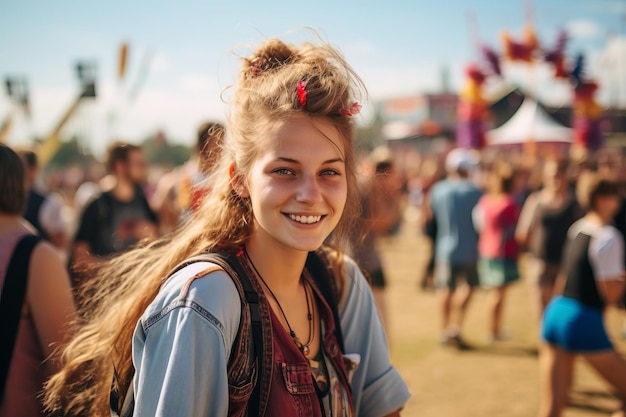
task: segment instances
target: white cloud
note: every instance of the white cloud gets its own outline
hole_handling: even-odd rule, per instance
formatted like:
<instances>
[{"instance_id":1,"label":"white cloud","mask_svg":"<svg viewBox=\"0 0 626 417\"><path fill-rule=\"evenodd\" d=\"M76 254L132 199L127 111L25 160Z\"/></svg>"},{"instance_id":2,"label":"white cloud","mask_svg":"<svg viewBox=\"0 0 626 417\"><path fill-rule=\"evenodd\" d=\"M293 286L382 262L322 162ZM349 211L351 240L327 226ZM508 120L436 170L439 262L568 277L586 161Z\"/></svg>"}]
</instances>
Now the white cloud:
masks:
<instances>
[{"instance_id":1,"label":"white cloud","mask_svg":"<svg viewBox=\"0 0 626 417\"><path fill-rule=\"evenodd\" d=\"M209 76L202 74L186 74L181 77L178 81L178 87L186 91L214 91L218 89L218 85L217 81L213 78Z\"/></svg>"},{"instance_id":2,"label":"white cloud","mask_svg":"<svg viewBox=\"0 0 626 417\"><path fill-rule=\"evenodd\" d=\"M574 38L586 38L586 39L598 37L601 33L601 28L594 22L590 20L586 19L579 19L568 22L566 26L570 36Z\"/></svg>"},{"instance_id":3,"label":"white cloud","mask_svg":"<svg viewBox=\"0 0 626 417\"><path fill-rule=\"evenodd\" d=\"M162 54L154 54L154 52L148 51L144 53L149 57L144 59L150 59L150 68L151 72L158 73L162 73L166 72L170 69L171 65L170 61Z\"/></svg>"},{"instance_id":4,"label":"white cloud","mask_svg":"<svg viewBox=\"0 0 626 417\"><path fill-rule=\"evenodd\" d=\"M614 36L609 39L605 45L604 49L597 54L598 58L591 68L600 85L599 100L606 105L620 105L626 108L626 37L620 37Z\"/></svg>"}]
</instances>

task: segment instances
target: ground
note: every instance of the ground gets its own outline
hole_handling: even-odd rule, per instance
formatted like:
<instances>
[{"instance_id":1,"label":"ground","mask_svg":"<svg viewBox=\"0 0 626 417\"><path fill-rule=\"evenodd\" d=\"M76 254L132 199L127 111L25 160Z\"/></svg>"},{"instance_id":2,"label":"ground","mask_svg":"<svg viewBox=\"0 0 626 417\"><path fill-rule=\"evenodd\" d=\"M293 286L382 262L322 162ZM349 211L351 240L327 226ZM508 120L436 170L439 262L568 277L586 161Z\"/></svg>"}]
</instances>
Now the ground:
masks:
<instances>
[{"instance_id":1,"label":"ground","mask_svg":"<svg viewBox=\"0 0 626 417\"><path fill-rule=\"evenodd\" d=\"M439 319L436 293L420 291L418 283L430 248L418 231L414 216L409 212L398 235L381 245L384 263L388 276L387 300L389 311L389 333L392 361L406 380L412 395L403 412L403 417L431 416L444 417L531 417L536 415L540 397L538 369L538 324L531 300L530 286L523 279L511 287L505 308L505 326L513 334L510 340L489 345L485 341L487 333L486 292L478 291L470 306L463 334L474 349L463 352L438 345ZM582 359L578 359L575 368L575 378L568 408L564 412L563 417L594 417L608 415L620 405L607 385ZM608 313L608 331L621 352L626 352L626 341L620 340L620 331L626 315L623 311L614 310Z\"/></svg>"}]
</instances>

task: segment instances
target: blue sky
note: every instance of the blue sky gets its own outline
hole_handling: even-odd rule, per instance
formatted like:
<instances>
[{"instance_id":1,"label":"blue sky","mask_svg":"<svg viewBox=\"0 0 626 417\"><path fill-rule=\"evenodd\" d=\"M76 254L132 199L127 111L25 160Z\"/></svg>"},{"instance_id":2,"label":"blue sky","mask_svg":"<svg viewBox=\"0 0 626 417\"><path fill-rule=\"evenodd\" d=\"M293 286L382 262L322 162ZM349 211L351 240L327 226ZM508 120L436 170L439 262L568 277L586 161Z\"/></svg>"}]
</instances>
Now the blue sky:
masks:
<instances>
[{"instance_id":1,"label":"blue sky","mask_svg":"<svg viewBox=\"0 0 626 417\"><path fill-rule=\"evenodd\" d=\"M31 89L32 115L29 120L17 112L8 143L22 143L34 135L46 136L77 93L78 85L73 67L77 59L93 60L98 66L98 99L84 104L65 130L66 134L79 133L98 152L112 136L137 141L159 130L178 142L192 143L196 126L204 119L225 119L226 106L220 99L220 91L234 80L238 64L236 53L245 55L251 46L268 37L278 36L295 43L312 38L306 31L293 31L303 26L311 26L319 30L323 38L340 49L366 83L372 100L439 91L441 67L448 66L453 90L461 88L464 65L477 58L474 39L479 39L501 50L500 33L507 30L514 36L521 35L529 8L541 44L552 45L558 28L568 28L571 38L568 48L568 57L582 51L588 60L588 74L599 79L603 87L599 97L605 104L626 103L626 80L626 61L626 2L618 0L470 1L466 0L358 2L353 0L304 2L288 1L124 1L112 0L104 2L66 1L0 0L0 77L25 76ZM569 100L568 89L552 80L547 68L510 65L504 69L506 83L526 83L546 100L557 103ZM126 77L120 85L116 78L118 50L124 40L129 46L129 57ZM127 94L138 81L142 61L149 62L139 94L132 101ZM2 91L0 95L0 120L15 109Z\"/></svg>"}]
</instances>

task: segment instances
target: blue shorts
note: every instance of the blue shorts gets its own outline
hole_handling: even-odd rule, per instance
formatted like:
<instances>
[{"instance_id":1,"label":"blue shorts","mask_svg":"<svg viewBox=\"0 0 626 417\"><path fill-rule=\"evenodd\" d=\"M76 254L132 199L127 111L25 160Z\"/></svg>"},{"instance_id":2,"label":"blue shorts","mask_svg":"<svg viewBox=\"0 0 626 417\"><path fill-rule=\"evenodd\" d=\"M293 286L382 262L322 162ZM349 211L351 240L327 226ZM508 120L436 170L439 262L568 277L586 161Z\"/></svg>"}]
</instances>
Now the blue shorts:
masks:
<instances>
[{"instance_id":1,"label":"blue shorts","mask_svg":"<svg viewBox=\"0 0 626 417\"><path fill-rule=\"evenodd\" d=\"M610 350L613 346L605 330L602 311L588 306L572 298L557 296L547 306L542 319L541 332L542 339L550 344L558 346L567 351L575 353L586 353Z\"/></svg>"}]
</instances>

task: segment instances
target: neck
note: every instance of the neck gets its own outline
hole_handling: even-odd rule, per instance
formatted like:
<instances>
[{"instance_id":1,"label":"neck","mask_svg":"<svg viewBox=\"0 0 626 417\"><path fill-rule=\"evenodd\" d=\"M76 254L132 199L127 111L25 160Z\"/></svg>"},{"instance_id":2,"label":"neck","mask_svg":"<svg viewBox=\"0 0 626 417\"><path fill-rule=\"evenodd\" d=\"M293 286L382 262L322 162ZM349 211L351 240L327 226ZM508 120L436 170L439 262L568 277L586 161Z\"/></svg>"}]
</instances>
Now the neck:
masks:
<instances>
[{"instance_id":1,"label":"neck","mask_svg":"<svg viewBox=\"0 0 626 417\"><path fill-rule=\"evenodd\" d=\"M245 245L246 251L251 261L258 272L266 283L276 295L292 296L298 289L300 284L300 280L306 260L307 252L294 250L290 248L273 246L258 242L252 237Z\"/></svg>"},{"instance_id":2,"label":"neck","mask_svg":"<svg viewBox=\"0 0 626 417\"><path fill-rule=\"evenodd\" d=\"M117 182L115 186L112 191L113 196L120 201L128 201L132 200L135 194L135 187L133 183L127 180L118 177Z\"/></svg>"}]
</instances>

